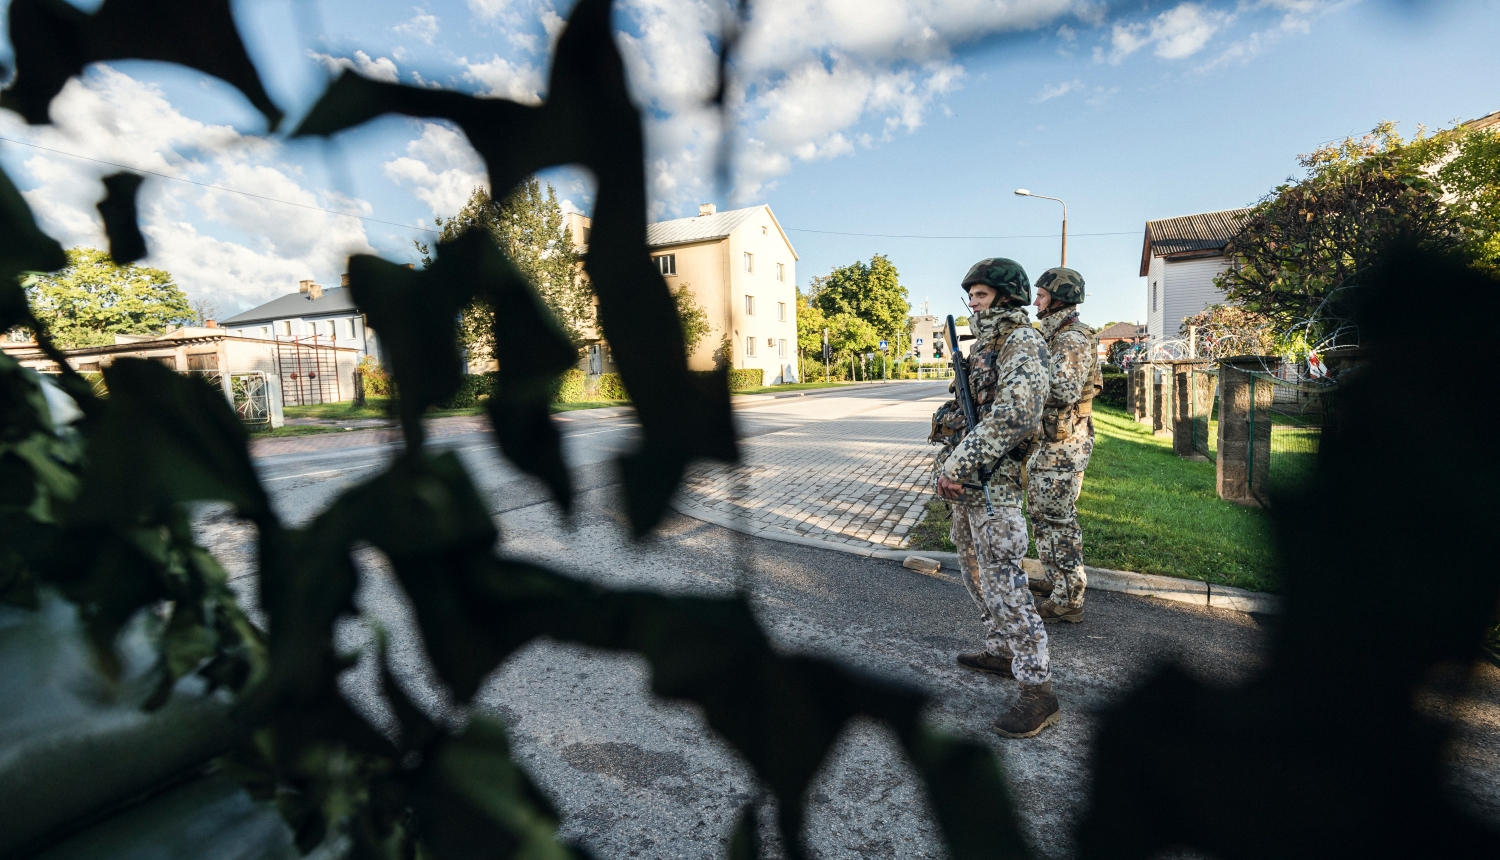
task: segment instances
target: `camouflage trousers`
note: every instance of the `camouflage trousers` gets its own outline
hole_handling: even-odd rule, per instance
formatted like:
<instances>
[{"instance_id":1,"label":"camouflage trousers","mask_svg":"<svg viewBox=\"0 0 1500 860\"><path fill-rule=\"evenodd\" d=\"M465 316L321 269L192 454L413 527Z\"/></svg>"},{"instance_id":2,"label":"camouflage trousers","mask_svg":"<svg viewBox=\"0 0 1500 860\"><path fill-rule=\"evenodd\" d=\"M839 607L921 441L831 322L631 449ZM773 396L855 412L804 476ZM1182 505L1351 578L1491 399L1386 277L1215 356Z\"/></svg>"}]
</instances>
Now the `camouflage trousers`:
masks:
<instances>
[{"instance_id":1,"label":"camouflage trousers","mask_svg":"<svg viewBox=\"0 0 1500 860\"><path fill-rule=\"evenodd\" d=\"M1082 607L1087 580L1082 558L1082 532L1077 517L1076 502L1080 493L1084 473L1071 471L1034 470L1027 473L1027 506L1033 529L1033 535L1042 569L1054 588L1049 598L1060 607L1072 609Z\"/></svg>"},{"instance_id":2,"label":"camouflage trousers","mask_svg":"<svg viewBox=\"0 0 1500 860\"><path fill-rule=\"evenodd\" d=\"M987 515L984 506L955 503L953 507L951 537L957 549L966 587L981 612L981 620L987 631L985 650L992 655L1011 658L1012 671L1021 683L1031 685L1049 681L1048 637L1042 620L1036 611L1027 583L1027 577L1020 564L1028 546L1025 521L1019 508L996 506L994 515Z\"/></svg>"}]
</instances>

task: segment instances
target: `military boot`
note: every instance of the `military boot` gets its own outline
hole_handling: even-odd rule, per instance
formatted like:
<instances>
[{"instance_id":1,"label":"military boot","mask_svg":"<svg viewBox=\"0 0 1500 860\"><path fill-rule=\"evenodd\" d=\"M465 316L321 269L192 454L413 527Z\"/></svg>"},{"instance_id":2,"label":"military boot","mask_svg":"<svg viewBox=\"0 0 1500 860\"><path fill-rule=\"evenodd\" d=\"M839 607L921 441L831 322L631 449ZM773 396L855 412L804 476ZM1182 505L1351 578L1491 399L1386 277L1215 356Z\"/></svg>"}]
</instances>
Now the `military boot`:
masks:
<instances>
[{"instance_id":1,"label":"military boot","mask_svg":"<svg viewBox=\"0 0 1500 860\"><path fill-rule=\"evenodd\" d=\"M994 721L993 730L1002 737L1019 739L1034 737L1047 727L1060 721L1060 708L1050 680L1040 685L1021 685L1021 693L1014 705Z\"/></svg>"},{"instance_id":2,"label":"military boot","mask_svg":"<svg viewBox=\"0 0 1500 860\"><path fill-rule=\"evenodd\" d=\"M1006 678L1014 679L1012 668L1013 657L1009 655L992 655L985 651L969 653L962 653L957 656L956 661L961 667L974 671L996 675Z\"/></svg>"},{"instance_id":3,"label":"military boot","mask_svg":"<svg viewBox=\"0 0 1500 860\"><path fill-rule=\"evenodd\" d=\"M1036 603L1036 610L1042 619L1044 623L1053 623L1061 621L1071 623L1078 623L1084 620L1084 611L1082 607L1066 608L1060 606L1049 599L1045 599Z\"/></svg>"},{"instance_id":4,"label":"military boot","mask_svg":"<svg viewBox=\"0 0 1500 860\"><path fill-rule=\"evenodd\" d=\"M1031 592L1042 597L1050 596L1054 589L1052 582L1047 579L1033 579L1028 579L1028 587Z\"/></svg>"}]
</instances>

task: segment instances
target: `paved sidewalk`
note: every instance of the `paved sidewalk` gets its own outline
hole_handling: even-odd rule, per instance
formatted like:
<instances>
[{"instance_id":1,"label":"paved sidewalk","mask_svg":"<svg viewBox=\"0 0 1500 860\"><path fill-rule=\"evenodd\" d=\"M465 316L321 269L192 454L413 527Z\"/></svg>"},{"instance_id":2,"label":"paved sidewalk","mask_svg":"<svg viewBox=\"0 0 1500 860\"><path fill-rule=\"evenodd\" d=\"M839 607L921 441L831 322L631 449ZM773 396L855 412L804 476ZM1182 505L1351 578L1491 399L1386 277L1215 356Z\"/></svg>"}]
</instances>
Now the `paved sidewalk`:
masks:
<instances>
[{"instance_id":1,"label":"paved sidewalk","mask_svg":"<svg viewBox=\"0 0 1500 860\"><path fill-rule=\"evenodd\" d=\"M843 419L828 420L761 435L742 441L742 466L704 465L691 470L675 502L679 512L713 521L728 517L738 518L749 531L768 537L789 534L869 549L901 549L906 544L930 494L930 473L934 450L927 442L931 416L942 397L899 401Z\"/></svg>"}]
</instances>

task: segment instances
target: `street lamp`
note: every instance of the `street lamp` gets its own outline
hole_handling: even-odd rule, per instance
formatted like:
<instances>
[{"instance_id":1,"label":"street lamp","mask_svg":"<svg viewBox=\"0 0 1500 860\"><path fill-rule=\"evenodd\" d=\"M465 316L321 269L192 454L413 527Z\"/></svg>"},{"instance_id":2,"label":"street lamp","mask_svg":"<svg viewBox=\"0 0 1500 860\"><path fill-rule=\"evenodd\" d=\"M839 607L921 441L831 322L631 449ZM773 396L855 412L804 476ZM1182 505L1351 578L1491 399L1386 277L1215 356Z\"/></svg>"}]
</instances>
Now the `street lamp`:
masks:
<instances>
[{"instance_id":1,"label":"street lamp","mask_svg":"<svg viewBox=\"0 0 1500 860\"><path fill-rule=\"evenodd\" d=\"M1061 247L1061 266L1066 267L1067 235L1067 212L1066 203L1062 200L1058 198L1035 194L1026 189L1018 189L1013 192L1018 196L1052 200L1063 205L1063 213Z\"/></svg>"}]
</instances>

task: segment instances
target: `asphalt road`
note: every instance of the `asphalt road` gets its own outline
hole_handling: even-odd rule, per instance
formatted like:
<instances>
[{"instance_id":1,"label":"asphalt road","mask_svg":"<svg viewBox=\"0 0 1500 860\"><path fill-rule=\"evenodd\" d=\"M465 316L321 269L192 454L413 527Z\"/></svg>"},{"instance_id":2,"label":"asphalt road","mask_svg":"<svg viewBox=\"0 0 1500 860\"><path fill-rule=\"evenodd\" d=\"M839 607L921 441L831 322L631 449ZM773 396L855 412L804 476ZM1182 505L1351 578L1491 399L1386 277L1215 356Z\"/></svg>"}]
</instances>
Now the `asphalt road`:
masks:
<instances>
[{"instance_id":1,"label":"asphalt road","mask_svg":"<svg viewBox=\"0 0 1500 860\"><path fill-rule=\"evenodd\" d=\"M934 697L927 718L944 730L989 742L1001 758L1038 855L1067 857L1072 827L1083 812L1095 712L1164 660L1178 660L1205 679L1231 685L1256 669L1268 619L1116 594L1091 592L1086 623L1049 628L1056 688L1065 712L1061 723L1031 741L1002 741L988 727L1015 694L1011 683L957 669L952 656L981 642L977 612L956 580L921 576L892 563L757 539L677 516L646 544L629 542L610 460L629 446L636 426L627 418L573 421L563 432L580 493L571 529L533 483L502 464L485 434L440 440L461 455L492 504L508 551L602 583L679 593L726 594L743 587L772 638L787 650L831 656L870 671L921 686ZM741 806L759 791L746 766L709 732L697 710L650 696L644 663L637 658L541 640L520 651L491 677L478 697L479 707L502 716L512 730L516 755L564 813L563 835L606 857L718 857ZM808 834L815 857L942 857L919 786L882 727L864 723L850 728L812 790ZM283 517L295 523L313 517L338 491L372 474L390 455L389 447L264 457L258 463ZM1464 727L1450 763L1455 792L1480 813L1500 823L1500 670L1485 670L1475 700L1451 710ZM375 552L366 552L360 609L391 633L393 658L402 685L436 716L455 713L426 663L404 599ZM878 408L890 398L927 397L943 389L939 383L898 385L788 401L737 412L742 433L755 434ZM253 601L252 551L247 527L210 513L201 518L201 535L231 569L237 589ZM344 677L346 694L377 724L390 718L371 696L369 660ZM340 631L341 645L351 649L371 641L366 622L351 619Z\"/></svg>"}]
</instances>

